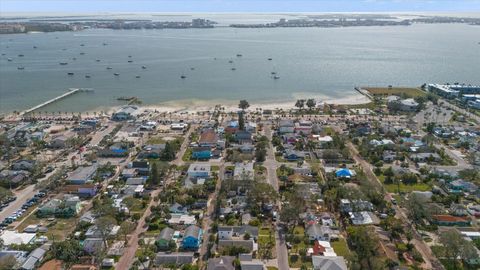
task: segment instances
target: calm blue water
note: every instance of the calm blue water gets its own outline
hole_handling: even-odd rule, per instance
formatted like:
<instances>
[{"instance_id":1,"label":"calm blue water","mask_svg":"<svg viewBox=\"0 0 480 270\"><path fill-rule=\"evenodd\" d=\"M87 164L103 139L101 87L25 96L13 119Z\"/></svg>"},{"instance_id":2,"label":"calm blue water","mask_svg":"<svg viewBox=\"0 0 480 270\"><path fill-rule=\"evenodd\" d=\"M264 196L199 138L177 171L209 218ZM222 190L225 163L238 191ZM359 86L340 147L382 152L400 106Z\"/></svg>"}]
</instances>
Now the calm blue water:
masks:
<instances>
[{"instance_id":1,"label":"calm blue water","mask_svg":"<svg viewBox=\"0 0 480 270\"><path fill-rule=\"evenodd\" d=\"M146 104L158 104L175 101L179 103L194 100L205 100L213 103L235 101L245 98L252 103L293 100L297 97L343 97L356 94L352 87L360 85L390 85L417 86L427 82L461 82L480 85L480 27L464 25L414 25L407 27L367 27L330 29L318 28L238 29L228 28L172 30L89 30L78 32L38 33L0 36L0 52L6 54L0 57L0 112L8 112L25 109L61 94L69 88L84 87L96 90L93 94L81 93L46 107L41 111L82 111L120 104L115 97L124 96L137 96ZM281 78L275 81L271 75L272 70ZM74 72L75 76L68 76L66 72ZM65 67L58 62L69 62ZM25 70L17 70L22 65ZM107 70L107 65L114 69ZM84 78L89 73L91 78ZM183 73L187 78L181 79Z\"/></svg>"}]
</instances>

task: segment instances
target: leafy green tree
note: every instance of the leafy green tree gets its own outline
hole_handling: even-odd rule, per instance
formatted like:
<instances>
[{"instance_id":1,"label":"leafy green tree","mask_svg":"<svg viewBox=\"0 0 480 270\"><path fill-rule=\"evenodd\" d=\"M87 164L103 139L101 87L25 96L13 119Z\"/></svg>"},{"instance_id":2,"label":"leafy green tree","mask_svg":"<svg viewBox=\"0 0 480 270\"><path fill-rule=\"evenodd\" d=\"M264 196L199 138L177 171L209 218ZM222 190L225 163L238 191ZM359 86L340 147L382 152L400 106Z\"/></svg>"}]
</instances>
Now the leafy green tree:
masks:
<instances>
[{"instance_id":1,"label":"leafy green tree","mask_svg":"<svg viewBox=\"0 0 480 270\"><path fill-rule=\"evenodd\" d=\"M69 239L61 242L54 242L51 247L51 250L53 255L56 259L61 260L67 263L72 264L78 262L79 258L83 255L83 250L78 240L73 239Z\"/></svg>"},{"instance_id":2,"label":"leafy green tree","mask_svg":"<svg viewBox=\"0 0 480 270\"><path fill-rule=\"evenodd\" d=\"M158 171L158 167L156 162L153 162L151 168L149 180L150 184L154 185L158 185L160 181L160 179Z\"/></svg>"},{"instance_id":3,"label":"leafy green tree","mask_svg":"<svg viewBox=\"0 0 480 270\"><path fill-rule=\"evenodd\" d=\"M306 105L310 110L316 106L316 103L314 99L309 99L306 101Z\"/></svg>"},{"instance_id":4,"label":"leafy green tree","mask_svg":"<svg viewBox=\"0 0 480 270\"><path fill-rule=\"evenodd\" d=\"M457 259L459 258L463 260L472 260L480 258L473 244L463 238L461 234L455 229L451 229L441 233L439 237L439 241L443 246L443 254L448 261L452 264L455 270L457 266Z\"/></svg>"},{"instance_id":5,"label":"leafy green tree","mask_svg":"<svg viewBox=\"0 0 480 270\"><path fill-rule=\"evenodd\" d=\"M367 227L361 226L355 227L351 226L347 228L348 236L348 240L350 245L354 250L357 254L360 261L365 267L367 269L372 269L376 263L375 261L377 254L378 247L379 243L376 235L373 231L372 227Z\"/></svg>"},{"instance_id":6,"label":"leafy green tree","mask_svg":"<svg viewBox=\"0 0 480 270\"><path fill-rule=\"evenodd\" d=\"M255 153L256 161L259 162L264 162L266 159L266 154L267 154L265 149L258 149Z\"/></svg>"},{"instance_id":7,"label":"leafy green tree","mask_svg":"<svg viewBox=\"0 0 480 270\"><path fill-rule=\"evenodd\" d=\"M304 107L305 105L305 101L304 99L300 99L296 101L295 106L296 107L300 109L301 111Z\"/></svg>"},{"instance_id":8,"label":"leafy green tree","mask_svg":"<svg viewBox=\"0 0 480 270\"><path fill-rule=\"evenodd\" d=\"M176 150L174 145L170 142L166 142L164 150L161 153L161 159L167 161L171 161L175 159L176 155Z\"/></svg>"},{"instance_id":9,"label":"leafy green tree","mask_svg":"<svg viewBox=\"0 0 480 270\"><path fill-rule=\"evenodd\" d=\"M243 112L239 112L241 113L238 113L238 117L239 129L241 130L245 130L245 123L244 116Z\"/></svg>"},{"instance_id":10,"label":"leafy green tree","mask_svg":"<svg viewBox=\"0 0 480 270\"><path fill-rule=\"evenodd\" d=\"M249 106L250 108L250 105L247 100L240 100L239 105L238 105L240 109L242 109L244 112Z\"/></svg>"}]
</instances>

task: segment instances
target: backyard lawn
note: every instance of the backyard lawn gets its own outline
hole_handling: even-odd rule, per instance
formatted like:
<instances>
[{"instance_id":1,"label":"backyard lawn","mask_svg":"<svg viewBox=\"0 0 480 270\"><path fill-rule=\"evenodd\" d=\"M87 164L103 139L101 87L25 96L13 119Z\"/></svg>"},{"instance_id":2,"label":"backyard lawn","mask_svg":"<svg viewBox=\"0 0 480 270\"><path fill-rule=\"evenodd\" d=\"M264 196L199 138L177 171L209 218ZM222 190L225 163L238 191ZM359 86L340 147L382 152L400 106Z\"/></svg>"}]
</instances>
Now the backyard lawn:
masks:
<instances>
[{"instance_id":1,"label":"backyard lawn","mask_svg":"<svg viewBox=\"0 0 480 270\"><path fill-rule=\"evenodd\" d=\"M66 237L68 235L76 228L76 222L78 217L66 218L57 218L52 221L48 221L44 218L37 218L35 214L32 214L26 219L17 227L17 231L22 232L29 225L39 225L47 227L48 231L45 233L40 233L38 234L47 236L49 240L63 241Z\"/></svg>"},{"instance_id":2,"label":"backyard lawn","mask_svg":"<svg viewBox=\"0 0 480 270\"><path fill-rule=\"evenodd\" d=\"M337 241L335 241L331 242L331 245L335 252L338 256L345 256L343 257L349 256L350 252L345 239L343 238L341 238Z\"/></svg>"},{"instance_id":3,"label":"backyard lawn","mask_svg":"<svg viewBox=\"0 0 480 270\"><path fill-rule=\"evenodd\" d=\"M408 193L408 192L417 191L430 191L431 189L432 188L428 185L424 183L408 184L408 185L401 183L398 186L396 183L390 184L385 184L384 182L384 178L386 178L382 175L377 178L383 183L383 184L388 192L391 193L398 193L398 191Z\"/></svg>"}]
</instances>

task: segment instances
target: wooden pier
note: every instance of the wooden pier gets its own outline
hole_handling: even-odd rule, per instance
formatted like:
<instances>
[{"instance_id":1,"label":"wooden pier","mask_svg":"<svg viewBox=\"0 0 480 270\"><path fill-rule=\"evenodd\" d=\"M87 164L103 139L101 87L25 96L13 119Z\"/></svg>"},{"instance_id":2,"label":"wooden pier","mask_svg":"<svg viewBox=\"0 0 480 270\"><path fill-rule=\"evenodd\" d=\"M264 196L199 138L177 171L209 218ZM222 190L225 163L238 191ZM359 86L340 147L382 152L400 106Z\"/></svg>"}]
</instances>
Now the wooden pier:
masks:
<instances>
[{"instance_id":1,"label":"wooden pier","mask_svg":"<svg viewBox=\"0 0 480 270\"><path fill-rule=\"evenodd\" d=\"M48 105L58 101L67 97L75 94L81 92L93 92L93 89L79 88L70 88L69 91L61 95L46 101L40 104L26 110L20 113L20 116L31 113L32 112Z\"/></svg>"}]
</instances>

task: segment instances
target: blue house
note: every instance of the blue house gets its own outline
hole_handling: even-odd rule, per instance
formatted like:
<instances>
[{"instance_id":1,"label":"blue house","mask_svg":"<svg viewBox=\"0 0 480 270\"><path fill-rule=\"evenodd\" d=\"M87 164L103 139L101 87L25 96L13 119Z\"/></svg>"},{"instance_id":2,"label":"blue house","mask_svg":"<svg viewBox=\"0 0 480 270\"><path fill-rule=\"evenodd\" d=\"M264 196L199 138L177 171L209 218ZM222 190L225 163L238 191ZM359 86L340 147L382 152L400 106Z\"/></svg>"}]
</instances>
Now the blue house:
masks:
<instances>
[{"instance_id":1,"label":"blue house","mask_svg":"<svg viewBox=\"0 0 480 270\"><path fill-rule=\"evenodd\" d=\"M341 168L343 169L338 169L335 173L337 178L350 178L356 175L355 171L345 168Z\"/></svg>"},{"instance_id":2,"label":"blue house","mask_svg":"<svg viewBox=\"0 0 480 270\"><path fill-rule=\"evenodd\" d=\"M302 160L305 158L305 154L303 152L289 149L288 148L285 152L284 157L287 161L295 161Z\"/></svg>"},{"instance_id":3,"label":"blue house","mask_svg":"<svg viewBox=\"0 0 480 270\"><path fill-rule=\"evenodd\" d=\"M203 160L207 160L211 158L212 154L211 149L207 147L197 147L192 150L192 159Z\"/></svg>"},{"instance_id":4,"label":"blue house","mask_svg":"<svg viewBox=\"0 0 480 270\"><path fill-rule=\"evenodd\" d=\"M188 227L187 227L184 234L182 242L182 248L186 250L195 250L199 248L201 240L202 232L201 228L197 227L199 226L192 225Z\"/></svg>"}]
</instances>

